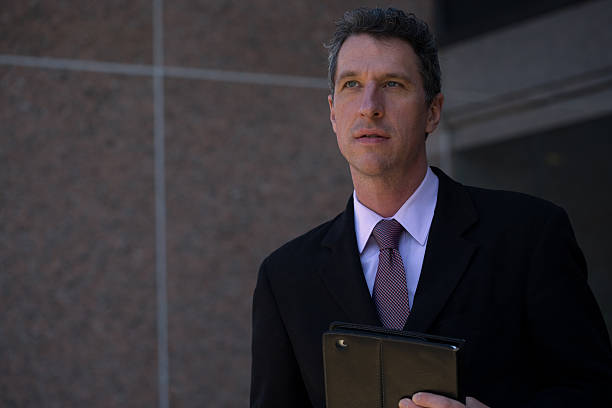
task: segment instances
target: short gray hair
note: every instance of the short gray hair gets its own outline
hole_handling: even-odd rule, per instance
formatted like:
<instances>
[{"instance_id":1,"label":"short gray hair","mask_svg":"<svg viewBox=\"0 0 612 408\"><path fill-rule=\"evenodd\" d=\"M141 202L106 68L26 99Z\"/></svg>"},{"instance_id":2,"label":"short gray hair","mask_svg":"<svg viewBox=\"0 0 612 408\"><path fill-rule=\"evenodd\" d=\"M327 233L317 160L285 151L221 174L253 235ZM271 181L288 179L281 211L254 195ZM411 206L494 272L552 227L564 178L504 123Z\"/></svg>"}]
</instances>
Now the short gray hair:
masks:
<instances>
[{"instance_id":1,"label":"short gray hair","mask_svg":"<svg viewBox=\"0 0 612 408\"><path fill-rule=\"evenodd\" d=\"M333 99L338 55L345 40L350 36L356 34L367 34L379 38L399 38L408 42L412 47L420 62L419 70L422 78L427 104L429 105L437 94L441 92L441 73L435 39L427 24L411 13L407 14L401 10L390 8L367 8L363 7L345 12L343 17L336 22L336 30L331 40L324 45L328 50L328 81L331 94Z\"/></svg>"}]
</instances>

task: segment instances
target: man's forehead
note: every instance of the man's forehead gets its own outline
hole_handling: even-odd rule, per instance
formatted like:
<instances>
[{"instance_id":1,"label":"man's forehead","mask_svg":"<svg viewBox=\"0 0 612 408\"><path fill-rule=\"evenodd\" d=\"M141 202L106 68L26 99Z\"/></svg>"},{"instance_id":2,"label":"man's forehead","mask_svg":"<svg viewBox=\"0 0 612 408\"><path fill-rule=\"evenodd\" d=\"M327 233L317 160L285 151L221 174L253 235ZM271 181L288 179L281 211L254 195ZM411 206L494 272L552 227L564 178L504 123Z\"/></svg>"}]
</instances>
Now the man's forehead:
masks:
<instances>
[{"instance_id":1,"label":"man's forehead","mask_svg":"<svg viewBox=\"0 0 612 408\"><path fill-rule=\"evenodd\" d=\"M354 43L358 44L373 43L388 47L392 47L396 45L407 46L410 50L414 51L410 42L400 37L393 36L389 35L378 35L367 33L356 33L348 36L344 41L340 49L340 53L347 43L349 44Z\"/></svg>"},{"instance_id":2,"label":"man's forehead","mask_svg":"<svg viewBox=\"0 0 612 408\"><path fill-rule=\"evenodd\" d=\"M344 42L339 51L336 73L336 77L343 75L348 71L354 72L366 69L382 69L401 72L402 71L411 71L411 66L418 62L411 45L406 41L400 38L394 37L377 37L367 34L355 34L348 37Z\"/></svg>"}]
</instances>

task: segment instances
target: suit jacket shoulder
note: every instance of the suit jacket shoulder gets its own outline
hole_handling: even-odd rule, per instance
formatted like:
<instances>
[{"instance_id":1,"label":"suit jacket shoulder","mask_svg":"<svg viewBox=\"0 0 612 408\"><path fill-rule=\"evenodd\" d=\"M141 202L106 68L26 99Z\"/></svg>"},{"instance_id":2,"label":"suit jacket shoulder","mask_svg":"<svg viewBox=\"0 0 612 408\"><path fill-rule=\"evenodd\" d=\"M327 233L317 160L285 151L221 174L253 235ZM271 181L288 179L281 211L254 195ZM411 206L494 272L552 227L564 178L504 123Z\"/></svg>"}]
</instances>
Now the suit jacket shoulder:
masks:
<instances>
[{"instance_id":1,"label":"suit jacket shoulder","mask_svg":"<svg viewBox=\"0 0 612 408\"><path fill-rule=\"evenodd\" d=\"M321 243L332 227L337 220L342 217L344 213L341 213L332 219L291 240L272 252L269 256L264 259L263 263L270 266L269 270L282 270L282 273L291 273L286 267L292 263L307 263L312 260L314 253L320 250ZM282 268L275 268L275 266L282 266Z\"/></svg>"}]
</instances>

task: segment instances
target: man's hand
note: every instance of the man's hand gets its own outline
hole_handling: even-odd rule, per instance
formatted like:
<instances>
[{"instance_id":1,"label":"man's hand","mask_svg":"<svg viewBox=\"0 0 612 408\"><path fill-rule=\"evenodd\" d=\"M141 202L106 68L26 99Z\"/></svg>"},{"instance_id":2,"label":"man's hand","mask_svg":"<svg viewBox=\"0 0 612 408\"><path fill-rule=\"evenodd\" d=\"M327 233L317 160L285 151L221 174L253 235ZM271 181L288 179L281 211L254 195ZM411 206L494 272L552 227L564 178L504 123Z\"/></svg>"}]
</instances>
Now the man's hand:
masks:
<instances>
[{"instance_id":1,"label":"man's hand","mask_svg":"<svg viewBox=\"0 0 612 408\"><path fill-rule=\"evenodd\" d=\"M473 408L490 408L470 396L466 398L466 405L452 399L438 395L424 392L420 392L413 395L412 399L406 398L399 401L398 407L401 408Z\"/></svg>"}]
</instances>

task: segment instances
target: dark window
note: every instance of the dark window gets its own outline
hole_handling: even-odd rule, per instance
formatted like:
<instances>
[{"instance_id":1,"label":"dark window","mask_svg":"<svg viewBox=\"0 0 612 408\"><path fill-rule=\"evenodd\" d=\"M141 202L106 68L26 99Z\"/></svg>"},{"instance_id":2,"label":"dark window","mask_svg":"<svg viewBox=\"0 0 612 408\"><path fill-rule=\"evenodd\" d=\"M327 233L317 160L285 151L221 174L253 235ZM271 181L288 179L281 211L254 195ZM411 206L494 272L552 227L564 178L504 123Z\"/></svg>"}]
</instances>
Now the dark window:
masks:
<instances>
[{"instance_id":1,"label":"dark window","mask_svg":"<svg viewBox=\"0 0 612 408\"><path fill-rule=\"evenodd\" d=\"M490 31L548 13L564 7L587 2L588 0L499 0L492 1L477 0L437 0L436 5L436 16L438 40L441 46L447 45L480 35Z\"/></svg>"}]
</instances>

